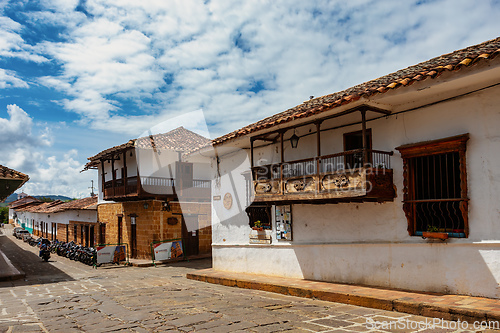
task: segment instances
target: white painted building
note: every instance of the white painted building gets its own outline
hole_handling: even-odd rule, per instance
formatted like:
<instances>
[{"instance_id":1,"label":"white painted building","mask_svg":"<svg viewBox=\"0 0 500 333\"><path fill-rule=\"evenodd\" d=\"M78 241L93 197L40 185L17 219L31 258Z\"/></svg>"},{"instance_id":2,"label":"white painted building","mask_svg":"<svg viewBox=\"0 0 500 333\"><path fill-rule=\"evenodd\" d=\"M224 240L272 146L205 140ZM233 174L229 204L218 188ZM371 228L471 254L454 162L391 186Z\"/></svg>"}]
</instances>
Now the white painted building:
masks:
<instances>
[{"instance_id":1,"label":"white painted building","mask_svg":"<svg viewBox=\"0 0 500 333\"><path fill-rule=\"evenodd\" d=\"M67 202L57 201L44 203L38 202L32 202L17 207L13 209L16 216L15 222L36 236L40 236L54 240L69 241L73 240L77 243L93 246L96 242L97 210L97 197L88 197Z\"/></svg>"},{"instance_id":2,"label":"white painted building","mask_svg":"<svg viewBox=\"0 0 500 333\"><path fill-rule=\"evenodd\" d=\"M500 38L447 54L340 92L307 101L300 105L214 140L217 156L213 158L212 215L213 267L218 270L426 291L493 297L500 298L500 205L500 135ZM291 148L291 140L298 137L297 148ZM252 164L254 178L250 178Z\"/></svg>"}]
</instances>

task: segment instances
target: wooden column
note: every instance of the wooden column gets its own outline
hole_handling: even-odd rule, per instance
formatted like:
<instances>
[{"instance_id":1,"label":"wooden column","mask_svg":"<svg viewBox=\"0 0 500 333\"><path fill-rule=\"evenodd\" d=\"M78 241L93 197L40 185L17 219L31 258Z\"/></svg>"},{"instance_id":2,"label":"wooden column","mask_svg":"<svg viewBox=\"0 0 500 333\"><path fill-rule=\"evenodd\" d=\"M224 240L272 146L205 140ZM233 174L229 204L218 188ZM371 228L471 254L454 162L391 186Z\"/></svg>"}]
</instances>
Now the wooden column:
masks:
<instances>
[{"instance_id":1,"label":"wooden column","mask_svg":"<svg viewBox=\"0 0 500 333\"><path fill-rule=\"evenodd\" d=\"M112 178L113 195L114 197L115 193L115 187L116 183L115 185L116 180L114 168L114 155L111 160L111 164Z\"/></svg>"},{"instance_id":2,"label":"wooden column","mask_svg":"<svg viewBox=\"0 0 500 333\"><path fill-rule=\"evenodd\" d=\"M253 169L254 165L254 139L252 138L250 138L250 150L251 148L250 157L251 169ZM252 171L253 173L253 170Z\"/></svg>"},{"instance_id":3,"label":"wooden column","mask_svg":"<svg viewBox=\"0 0 500 333\"><path fill-rule=\"evenodd\" d=\"M283 194L284 194L284 181L283 172L284 164L284 143L283 141L284 133L285 132L281 131L279 136L280 140L280 193Z\"/></svg>"},{"instance_id":4,"label":"wooden column","mask_svg":"<svg viewBox=\"0 0 500 333\"><path fill-rule=\"evenodd\" d=\"M102 188L103 196L104 198L105 188L105 180L104 163L105 162L104 160L100 160L101 166L101 174Z\"/></svg>"},{"instance_id":5,"label":"wooden column","mask_svg":"<svg viewBox=\"0 0 500 333\"><path fill-rule=\"evenodd\" d=\"M124 151L122 155L123 157L123 173L122 177L124 189L124 193L127 194L128 194L127 187L128 189L127 169L127 165L126 160L127 156L126 155L127 151Z\"/></svg>"},{"instance_id":6,"label":"wooden column","mask_svg":"<svg viewBox=\"0 0 500 333\"><path fill-rule=\"evenodd\" d=\"M317 178L316 183L316 189L319 194L320 190L321 190L320 179L321 155L321 145L320 128L321 122L317 122L316 125L316 129L317 133L316 138L317 136L317 145L316 164L316 174Z\"/></svg>"},{"instance_id":7,"label":"wooden column","mask_svg":"<svg viewBox=\"0 0 500 333\"><path fill-rule=\"evenodd\" d=\"M363 166L367 166L369 160L368 155L367 145L366 130L366 110L361 110L362 120L362 131L363 159Z\"/></svg>"}]
</instances>

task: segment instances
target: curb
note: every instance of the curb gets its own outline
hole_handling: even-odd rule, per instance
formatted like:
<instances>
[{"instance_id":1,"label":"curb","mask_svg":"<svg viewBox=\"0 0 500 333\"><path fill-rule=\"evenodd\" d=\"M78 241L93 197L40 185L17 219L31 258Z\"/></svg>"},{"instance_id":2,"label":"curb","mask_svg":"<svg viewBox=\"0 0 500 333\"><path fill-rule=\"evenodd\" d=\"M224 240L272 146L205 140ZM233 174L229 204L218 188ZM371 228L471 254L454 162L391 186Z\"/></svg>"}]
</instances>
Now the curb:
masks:
<instances>
[{"instance_id":1,"label":"curb","mask_svg":"<svg viewBox=\"0 0 500 333\"><path fill-rule=\"evenodd\" d=\"M371 308L436 318L452 321L466 321L471 323L477 321L500 321L500 300L489 300L497 303L499 308L491 310L481 310L444 304L436 301L415 301L405 295L418 295L410 292L388 290L385 296L362 295L360 289L384 291L380 288L373 288L350 285L343 285L316 281L300 280L295 281L302 281L312 286L308 287L300 286L292 279L287 283L260 282L258 274L253 278L235 277L223 276L225 272L219 272L212 269L207 269L185 275L188 279L227 286L264 291L299 297L310 298ZM334 290L336 286L345 286L352 287L353 293L338 291ZM481 302L488 299L476 297L462 296L466 299L472 299ZM262 279L274 279L274 277L261 276ZM428 293L432 298L437 296ZM325 284L332 287L325 287Z\"/></svg>"},{"instance_id":2,"label":"curb","mask_svg":"<svg viewBox=\"0 0 500 333\"><path fill-rule=\"evenodd\" d=\"M5 254L1 251L0 250L0 255L8 266L9 272L6 274L0 274L0 281L11 281L25 278L26 274L22 271L21 271L14 267L10 261Z\"/></svg>"}]
</instances>

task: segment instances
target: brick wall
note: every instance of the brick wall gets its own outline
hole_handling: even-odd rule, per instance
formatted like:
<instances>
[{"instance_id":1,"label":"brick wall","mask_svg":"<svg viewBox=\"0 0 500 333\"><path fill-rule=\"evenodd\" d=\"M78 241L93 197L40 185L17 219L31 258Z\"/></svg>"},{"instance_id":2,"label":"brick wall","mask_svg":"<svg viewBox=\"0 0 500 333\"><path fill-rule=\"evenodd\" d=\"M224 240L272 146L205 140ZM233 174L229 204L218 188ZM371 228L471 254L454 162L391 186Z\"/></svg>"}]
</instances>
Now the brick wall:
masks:
<instances>
[{"instance_id":1,"label":"brick wall","mask_svg":"<svg viewBox=\"0 0 500 333\"><path fill-rule=\"evenodd\" d=\"M163 201L155 200L145 200L141 201L133 201L129 202L100 204L98 207L98 221L106 223L106 244L115 244L118 240L118 216L122 214L122 243L127 243L130 252L132 248L132 234L131 216L135 216L136 222L136 258L151 259L151 242L157 241L182 238L182 223L181 208L179 203L170 203L171 210L167 211L163 209ZM200 229L199 234L199 245L200 253L206 254L211 252L211 207L209 203L191 203L193 204L183 205L188 214L203 214L198 216L198 220ZM168 218L176 218L178 222L174 225L168 224Z\"/></svg>"}]
</instances>

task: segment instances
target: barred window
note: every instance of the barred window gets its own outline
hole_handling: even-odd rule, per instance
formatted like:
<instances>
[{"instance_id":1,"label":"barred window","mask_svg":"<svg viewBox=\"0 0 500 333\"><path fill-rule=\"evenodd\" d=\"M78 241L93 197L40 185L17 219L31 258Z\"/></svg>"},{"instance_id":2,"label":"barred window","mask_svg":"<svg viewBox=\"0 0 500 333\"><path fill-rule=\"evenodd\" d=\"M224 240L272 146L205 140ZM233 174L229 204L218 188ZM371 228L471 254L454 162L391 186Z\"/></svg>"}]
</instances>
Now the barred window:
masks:
<instances>
[{"instance_id":1,"label":"barred window","mask_svg":"<svg viewBox=\"0 0 500 333\"><path fill-rule=\"evenodd\" d=\"M438 140L401 146L397 148L400 152L403 159L404 179L404 200L403 208L408 221L408 233L413 236L421 236L425 233L430 232L446 233L448 237L468 237L468 208L466 162L466 143L469 138L468 134Z\"/></svg>"}]
</instances>

